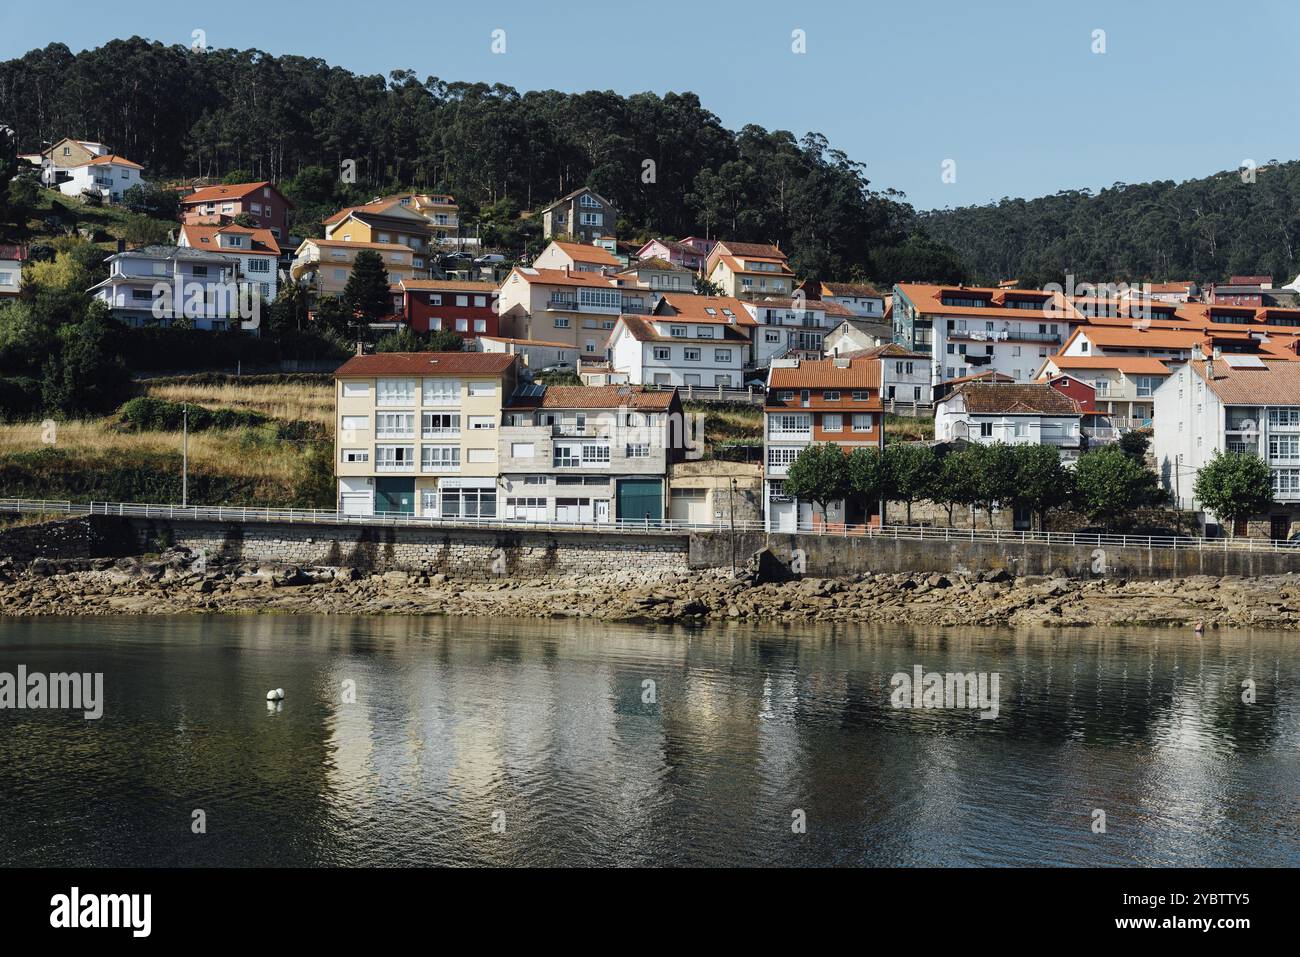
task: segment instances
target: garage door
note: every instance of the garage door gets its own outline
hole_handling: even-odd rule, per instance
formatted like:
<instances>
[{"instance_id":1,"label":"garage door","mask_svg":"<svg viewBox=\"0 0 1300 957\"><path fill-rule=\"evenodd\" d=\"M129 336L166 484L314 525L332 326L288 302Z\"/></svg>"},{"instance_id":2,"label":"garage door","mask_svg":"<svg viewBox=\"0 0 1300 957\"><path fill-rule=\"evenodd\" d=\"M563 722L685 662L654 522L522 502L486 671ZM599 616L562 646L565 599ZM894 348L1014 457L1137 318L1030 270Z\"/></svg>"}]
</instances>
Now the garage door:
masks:
<instances>
[{"instance_id":1,"label":"garage door","mask_svg":"<svg viewBox=\"0 0 1300 957\"><path fill-rule=\"evenodd\" d=\"M370 492L343 492L341 498L342 513L350 515L373 515L373 500Z\"/></svg>"},{"instance_id":2,"label":"garage door","mask_svg":"<svg viewBox=\"0 0 1300 957\"><path fill-rule=\"evenodd\" d=\"M660 522L663 517L662 483L655 479L622 479L617 481L617 520L624 522Z\"/></svg>"},{"instance_id":3,"label":"garage door","mask_svg":"<svg viewBox=\"0 0 1300 957\"><path fill-rule=\"evenodd\" d=\"M701 488L673 488L670 494L670 517L672 521L696 524L711 524L712 518L709 512L707 489Z\"/></svg>"},{"instance_id":4,"label":"garage door","mask_svg":"<svg viewBox=\"0 0 1300 957\"><path fill-rule=\"evenodd\" d=\"M769 502L769 523L771 531L782 532L794 532L796 528L796 503L791 500L775 500Z\"/></svg>"}]
</instances>

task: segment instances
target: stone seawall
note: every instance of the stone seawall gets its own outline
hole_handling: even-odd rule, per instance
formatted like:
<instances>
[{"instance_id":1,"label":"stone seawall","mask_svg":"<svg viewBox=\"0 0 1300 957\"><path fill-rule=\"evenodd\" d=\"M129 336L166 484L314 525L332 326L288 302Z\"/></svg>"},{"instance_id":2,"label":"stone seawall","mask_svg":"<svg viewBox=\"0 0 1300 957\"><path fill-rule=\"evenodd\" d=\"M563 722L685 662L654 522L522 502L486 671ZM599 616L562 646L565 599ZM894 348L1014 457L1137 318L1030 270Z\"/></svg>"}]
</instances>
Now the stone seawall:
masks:
<instances>
[{"instance_id":1,"label":"stone seawall","mask_svg":"<svg viewBox=\"0 0 1300 957\"><path fill-rule=\"evenodd\" d=\"M159 551L172 546L189 549L211 565L250 563L350 567L364 573L404 571L479 580L598 575L630 566L650 573L674 573L688 570L688 537L653 534L454 529L384 526L209 523L184 521L129 519L142 551Z\"/></svg>"},{"instance_id":2,"label":"stone seawall","mask_svg":"<svg viewBox=\"0 0 1300 957\"><path fill-rule=\"evenodd\" d=\"M934 539L902 539L825 535L773 534L758 532L736 533L735 552L742 565L756 552L765 548L786 572L813 577L930 572L973 575L1004 571L1016 576L1047 576L1072 579L1125 578L1140 580L1161 580L1204 575L1254 577L1300 572L1300 548L1276 551L1251 551L1213 547L1181 549L980 541L942 538L942 529ZM726 531L696 533L691 536L690 559L692 568L730 567L733 537ZM782 568L773 569L780 578Z\"/></svg>"},{"instance_id":3,"label":"stone seawall","mask_svg":"<svg viewBox=\"0 0 1300 957\"><path fill-rule=\"evenodd\" d=\"M135 554L137 542L130 528L120 520L89 516L27 525L19 525L0 529L0 558L9 558L19 562L27 562L37 559L80 559L98 557L119 557Z\"/></svg>"}]
</instances>

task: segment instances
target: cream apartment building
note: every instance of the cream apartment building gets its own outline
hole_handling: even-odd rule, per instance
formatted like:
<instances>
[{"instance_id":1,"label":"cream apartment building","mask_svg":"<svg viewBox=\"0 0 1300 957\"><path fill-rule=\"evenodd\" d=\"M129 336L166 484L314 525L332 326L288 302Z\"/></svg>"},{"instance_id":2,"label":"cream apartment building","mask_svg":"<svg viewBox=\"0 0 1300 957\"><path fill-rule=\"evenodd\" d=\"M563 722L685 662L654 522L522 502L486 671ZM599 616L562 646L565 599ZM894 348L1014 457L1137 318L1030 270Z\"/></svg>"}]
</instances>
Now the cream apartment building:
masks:
<instances>
[{"instance_id":1,"label":"cream apartment building","mask_svg":"<svg viewBox=\"0 0 1300 957\"><path fill-rule=\"evenodd\" d=\"M506 337L553 344L570 348L582 357L603 358L611 334L621 314L644 315L651 310L656 298L650 291L599 273L579 270L519 267L513 269L502 285L499 295L500 331Z\"/></svg>"},{"instance_id":2,"label":"cream apartment building","mask_svg":"<svg viewBox=\"0 0 1300 957\"><path fill-rule=\"evenodd\" d=\"M497 518L498 437L504 399L514 394L520 369L517 355L472 352L468 353L384 353L353 357L336 371L336 468L339 511L355 515L389 514L462 519Z\"/></svg>"}]
</instances>

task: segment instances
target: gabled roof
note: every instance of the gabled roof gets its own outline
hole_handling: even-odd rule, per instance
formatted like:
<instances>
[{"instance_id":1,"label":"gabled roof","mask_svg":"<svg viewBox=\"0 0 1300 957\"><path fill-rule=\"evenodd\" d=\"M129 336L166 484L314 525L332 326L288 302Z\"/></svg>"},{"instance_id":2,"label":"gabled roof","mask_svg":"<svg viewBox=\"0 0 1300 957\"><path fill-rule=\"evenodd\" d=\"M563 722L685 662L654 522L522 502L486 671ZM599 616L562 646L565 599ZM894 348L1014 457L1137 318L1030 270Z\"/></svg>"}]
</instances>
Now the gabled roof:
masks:
<instances>
[{"instance_id":1,"label":"gabled roof","mask_svg":"<svg viewBox=\"0 0 1300 957\"><path fill-rule=\"evenodd\" d=\"M910 350L898 343L886 343L875 347L842 353L840 355L852 358L860 357L871 358L908 358L930 360L929 354Z\"/></svg>"},{"instance_id":2,"label":"gabled roof","mask_svg":"<svg viewBox=\"0 0 1300 957\"><path fill-rule=\"evenodd\" d=\"M247 253L280 255L281 249L269 229L244 227L232 224L222 226L208 225L182 224L179 231L187 240L189 246L193 248L219 250L224 253L237 254ZM219 246L218 236L223 235L241 235L250 237L250 246L246 249L234 249Z\"/></svg>"},{"instance_id":3,"label":"gabled roof","mask_svg":"<svg viewBox=\"0 0 1300 957\"><path fill-rule=\"evenodd\" d=\"M736 298L724 296L705 296L682 293L669 292L663 294L655 308L654 315L656 319L678 319L683 321L701 323L716 323L749 327L758 324L747 308L744 302Z\"/></svg>"},{"instance_id":4,"label":"gabled roof","mask_svg":"<svg viewBox=\"0 0 1300 957\"><path fill-rule=\"evenodd\" d=\"M271 181L260 181L252 183L221 185L201 188L188 195L181 197L181 205L188 205L225 200L240 199L265 187L269 187L275 190L281 201L292 207L292 203L282 195Z\"/></svg>"},{"instance_id":5,"label":"gabled roof","mask_svg":"<svg viewBox=\"0 0 1300 957\"><path fill-rule=\"evenodd\" d=\"M776 245L768 244L739 242L727 240L720 240L714 250L720 249L734 256L753 258L765 258L783 261L788 258Z\"/></svg>"},{"instance_id":6,"label":"gabled roof","mask_svg":"<svg viewBox=\"0 0 1300 957\"><path fill-rule=\"evenodd\" d=\"M420 353L381 353L352 357L335 371L334 377L465 375L470 376L499 376L507 372L518 359L516 355L501 353L471 352L424 352Z\"/></svg>"},{"instance_id":7,"label":"gabled roof","mask_svg":"<svg viewBox=\"0 0 1300 957\"><path fill-rule=\"evenodd\" d=\"M572 242L552 240L550 244L557 247L576 262L589 263L604 266L621 266L621 261L607 250L598 246Z\"/></svg>"},{"instance_id":8,"label":"gabled roof","mask_svg":"<svg viewBox=\"0 0 1300 957\"><path fill-rule=\"evenodd\" d=\"M861 357L844 359L798 360L795 366L774 365L769 369L768 390L789 389L834 389L851 390L880 389L881 369L878 359Z\"/></svg>"},{"instance_id":9,"label":"gabled roof","mask_svg":"<svg viewBox=\"0 0 1300 957\"><path fill-rule=\"evenodd\" d=\"M884 298L884 294L869 284L839 283L821 282L821 291L823 296L829 295L836 297L867 298Z\"/></svg>"},{"instance_id":10,"label":"gabled roof","mask_svg":"<svg viewBox=\"0 0 1300 957\"><path fill-rule=\"evenodd\" d=\"M584 186L573 191L543 207L540 212L545 212L563 203L565 203L579 196L583 193L589 192L598 199L607 205L612 206L616 205L609 200L606 199L594 190Z\"/></svg>"},{"instance_id":11,"label":"gabled roof","mask_svg":"<svg viewBox=\"0 0 1300 957\"><path fill-rule=\"evenodd\" d=\"M669 322L676 317L653 316L649 317L624 314L619 318L619 322L635 340L642 342L681 342L707 346L711 344L726 344L730 345L749 342L748 337L729 325L723 325L721 338L705 338L685 336L674 336L662 333L656 329L655 322ZM617 325L610 338L617 333Z\"/></svg>"},{"instance_id":12,"label":"gabled roof","mask_svg":"<svg viewBox=\"0 0 1300 957\"><path fill-rule=\"evenodd\" d=\"M565 285L599 287L617 289L625 289L609 277L597 272L581 271L567 271L563 269L554 269L531 267L513 267L506 281L510 281L515 274L528 282L545 285ZM628 288L627 291L638 293L647 291L637 288Z\"/></svg>"},{"instance_id":13,"label":"gabled roof","mask_svg":"<svg viewBox=\"0 0 1300 957\"><path fill-rule=\"evenodd\" d=\"M1080 369L1114 369L1129 375L1166 375L1171 372L1164 361L1158 358L1133 356L1076 356L1056 355L1048 358L1044 363L1050 363L1059 370Z\"/></svg>"},{"instance_id":14,"label":"gabled roof","mask_svg":"<svg viewBox=\"0 0 1300 957\"><path fill-rule=\"evenodd\" d=\"M106 154L95 157L83 165L91 166L104 165L112 165L128 167L136 169L143 169L143 166L121 156L114 154Z\"/></svg>"},{"instance_id":15,"label":"gabled roof","mask_svg":"<svg viewBox=\"0 0 1300 957\"><path fill-rule=\"evenodd\" d=\"M1044 322L1082 322L1086 319L1061 293L1048 291L915 283L897 283L896 288L923 315L967 316L1031 322L1036 316ZM943 304L944 296L982 300L983 304L978 306L957 306ZM1048 304L1043 310L1028 310L1009 305L1010 302L1040 301Z\"/></svg>"},{"instance_id":16,"label":"gabled roof","mask_svg":"<svg viewBox=\"0 0 1300 957\"><path fill-rule=\"evenodd\" d=\"M323 225L330 226L339 224L351 216L385 216L391 218L412 220L413 225L429 225L428 218L400 202L401 196L385 199L378 199L366 204L346 207L323 221Z\"/></svg>"},{"instance_id":17,"label":"gabled roof","mask_svg":"<svg viewBox=\"0 0 1300 957\"><path fill-rule=\"evenodd\" d=\"M1194 360L1188 365L1226 405L1300 405L1300 362L1269 358L1261 358L1246 365L1236 366L1230 364L1230 355L1212 361Z\"/></svg>"},{"instance_id":18,"label":"gabled roof","mask_svg":"<svg viewBox=\"0 0 1300 957\"><path fill-rule=\"evenodd\" d=\"M941 402L946 402L958 395L963 396L966 410L970 414L1078 415L1083 413L1078 402L1046 383L1019 383L965 382Z\"/></svg>"}]
</instances>

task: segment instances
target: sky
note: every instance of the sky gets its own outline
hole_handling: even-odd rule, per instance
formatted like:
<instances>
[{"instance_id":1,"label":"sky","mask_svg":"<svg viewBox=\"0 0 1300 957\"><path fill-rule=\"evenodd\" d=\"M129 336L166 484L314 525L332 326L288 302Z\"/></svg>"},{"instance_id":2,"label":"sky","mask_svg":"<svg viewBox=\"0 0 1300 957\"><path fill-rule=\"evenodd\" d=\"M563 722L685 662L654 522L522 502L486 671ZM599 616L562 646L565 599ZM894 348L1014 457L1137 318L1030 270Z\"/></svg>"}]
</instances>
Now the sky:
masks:
<instances>
[{"instance_id":1,"label":"sky","mask_svg":"<svg viewBox=\"0 0 1300 957\"><path fill-rule=\"evenodd\" d=\"M498 82L524 89L692 92L732 130L751 123L800 135L815 130L864 166L874 189L900 189L918 209L942 208L1156 179L1184 180L1239 166L1300 157L1300 126L1290 118L1294 55L1289 4L1281 0L1236 4L1155 0L1091 2L968 0L964 2L850 2L747 0L659 0L654 4L563 0L556 4L499 0L490 4L317 0L310 4L225 0L216 6L149 0L112 3L63 0L57 16L34 16L32 4L0 0L0 60L58 41L77 51L130 35L190 45L195 30L203 30L209 45L317 57L359 73L386 74L401 68L447 80ZM493 33L504 30L504 52L493 53Z\"/></svg>"}]
</instances>

